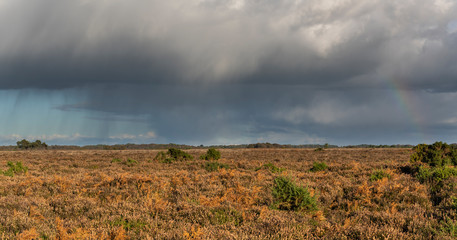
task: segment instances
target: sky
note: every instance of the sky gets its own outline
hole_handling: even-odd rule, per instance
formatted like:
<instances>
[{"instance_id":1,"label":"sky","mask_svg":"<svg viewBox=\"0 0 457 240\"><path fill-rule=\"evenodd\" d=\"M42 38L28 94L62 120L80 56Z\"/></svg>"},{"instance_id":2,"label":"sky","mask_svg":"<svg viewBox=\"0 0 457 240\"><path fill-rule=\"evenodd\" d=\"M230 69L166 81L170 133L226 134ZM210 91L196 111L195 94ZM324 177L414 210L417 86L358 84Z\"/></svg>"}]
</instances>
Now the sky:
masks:
<instances>
[{"instance_id":1,"label":"sky","mask_svg":"<svg viewBox=\"0 0 457 240\"><path fill-rule=\"evenodd\" d=\"M31 140L40 139L50 144L176 143L197 145L236 144L267 142L287 144L414 144L438 141L457 142L457 0L416 1L412 0L192 0L0 0L0 145L12 145L24 138Z\"/></svg>"}]
</instances>

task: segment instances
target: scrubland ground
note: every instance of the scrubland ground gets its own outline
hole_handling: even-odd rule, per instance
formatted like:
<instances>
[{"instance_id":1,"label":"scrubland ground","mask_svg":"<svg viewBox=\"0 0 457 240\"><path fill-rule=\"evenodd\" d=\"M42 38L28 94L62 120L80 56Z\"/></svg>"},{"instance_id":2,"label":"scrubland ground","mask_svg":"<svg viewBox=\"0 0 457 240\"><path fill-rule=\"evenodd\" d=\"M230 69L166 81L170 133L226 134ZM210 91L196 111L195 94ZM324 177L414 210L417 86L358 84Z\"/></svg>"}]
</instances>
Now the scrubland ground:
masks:
<instances>
[{"instance_id":1,"label":"scrubland ground","mask_svg":"<svg viewBox=\"0 0 457 240\"><path fill-rule=\"evenodd\" d=\"M10 176L0 175L0 239L216 239L450 239L456 236L455 210L446 199L437 203L431 195L431 186L418 180L411 171L409 160L411 149L326 149L322 151L307 149L221 149L222 158L217 162L229 168L215 169L207 166L210 161L197 158L206 150L186 150L195 160L167 163L154 160L158 151L147 150L97 151L0 151L0 170L7 171L7 162L20 162L29 169L27 173ZM318 210L302 210L296 211L275 209L272 191L274 179L280 176L290 177L297 185L306 187L317 200ZM310 171L314 162L326 162L328 169L321 171Z\"/></svg>"}]
</instances>

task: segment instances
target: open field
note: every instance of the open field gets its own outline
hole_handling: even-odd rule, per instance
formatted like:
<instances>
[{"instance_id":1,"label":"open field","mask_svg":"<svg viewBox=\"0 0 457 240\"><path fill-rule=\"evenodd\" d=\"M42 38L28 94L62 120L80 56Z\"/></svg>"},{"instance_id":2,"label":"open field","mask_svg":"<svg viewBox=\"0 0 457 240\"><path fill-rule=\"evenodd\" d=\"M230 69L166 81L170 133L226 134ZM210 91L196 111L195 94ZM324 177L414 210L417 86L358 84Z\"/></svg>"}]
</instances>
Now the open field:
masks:
<instances>
[{"instance_id":1,"label":"open field","mask_svg":"<svg viewBox=\"0 0 457 240\"><path fill-rule=\"evenodd\" d=\"M412 174L409 161L411 149L328 149L321 151L310 149L221 149L222 158L218 162L229 167L212 171L205 164L211 161L198 159L205 150L187 150L195 159L167 164L153 159L159 151L147 150L99 151L0 151L0 170L7 171L7 161L20 162L29 169L27 173L10 176L0 175L0 239L9 239L226 239L449 239L457 234L457 225L454 221L456 210L448 207L450 201L433 202L428 183L422 183ZM317 199L318 210L279 210L274 206L275 200L272 193L275 179L280 176L290 177L298 185L308 187L309 193ZM314 172L310 171L315 161L324 162L329 166L327 170ZM376 178L375 171L381 170L387 175Z\"/></svg>"}]
</instances>

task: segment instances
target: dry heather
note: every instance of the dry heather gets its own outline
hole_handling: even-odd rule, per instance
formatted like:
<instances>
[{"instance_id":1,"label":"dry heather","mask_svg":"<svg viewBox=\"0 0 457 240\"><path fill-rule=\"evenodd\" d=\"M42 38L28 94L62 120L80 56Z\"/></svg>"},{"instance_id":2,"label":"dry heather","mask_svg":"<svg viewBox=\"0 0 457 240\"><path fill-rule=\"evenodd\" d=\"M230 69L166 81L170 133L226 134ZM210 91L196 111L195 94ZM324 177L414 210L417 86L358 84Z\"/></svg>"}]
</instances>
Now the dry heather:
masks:
<instances>
[{"instance_id":1,"label":"dry heather","mask_svg":"<svg viewBox=\"0 0 457 240\"><path fill-rule=\"evenodd\" d=\"M457 232L457 225L454 221L455 209L438 206L431 199L429 185L420 183L410 172L409 163L410 149L327 149L323 151L315 151L311 149L237 149L233 150L221 150L222 158L218 162L229 166L212 172L204 167L210 161L198 159L205 150L188 150L195 160L162 163L154 159L158 151L135 150L129 151L24 151L0 152L0 170L7 171L7 161L22 162L29 172L10 176L0 175L0 239L223 239L446 239L454 237ZM318 210L309 211L288 211L274 209L272 190L274 179L279 176L290 176L299 186L307 186L318 203ZM325 162L329 168L322 171L310 171L314 162ZM383 174L374 173L382 169Z\"/></svg>"}]
</instances>

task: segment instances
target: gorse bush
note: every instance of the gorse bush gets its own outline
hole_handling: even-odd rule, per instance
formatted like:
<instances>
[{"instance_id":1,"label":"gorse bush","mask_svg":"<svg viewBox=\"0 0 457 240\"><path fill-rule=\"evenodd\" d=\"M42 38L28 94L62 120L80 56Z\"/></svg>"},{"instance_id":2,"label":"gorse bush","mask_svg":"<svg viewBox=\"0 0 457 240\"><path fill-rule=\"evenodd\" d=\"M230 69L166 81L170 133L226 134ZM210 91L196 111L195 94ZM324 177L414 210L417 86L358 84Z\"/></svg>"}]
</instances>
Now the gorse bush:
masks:
<instances>
[{"instance_id":1,"label":"gorse bush","mask_svg":"<svg viewBox=\"0 0 457 240\"><path fill-rule=\"evenodd\" d=\"M457 148L442 142L436 142L430 145L424 144L419 144L413 148L414 152L411 156L410 159L411 162L414 163L420 162L425 163L433 167L442 167L448 165L457 165Z\"/></svg>"},{"instance_id":2,"label":"gorse bush","mask_svg":"<svg viewBox=\"0 0 457 240\"><path fill-rule=\"evenodd\" d=\"M370 176L370 181L376 181L384 179L382 178L386 178L390 179L391 177L391 175L383 170L377 170L373 172Z\"/></svg>"},{"instance_id":3,"label":"gorse bush","mask_svg":"<svg viewBox=\"0 0 457 240\"><path fill-rule=\"evenodd\" d=\"M262 169L266 169L270 171L272 173L279 173L284 171L285 170L284 168L280 168L276 166L272 163L268 163L263 165L262 166L255 169L257 171Z\"/></svg>"},{"instance_id":4,"label":"gorse bush","mask_svg":"<svg viewBox=\"0 0 457 240\"><path fill-rule=\"evenodd\" d=\"M16 164L12 163L14 162L9 161L7 164L7 165L9 168L5 171L0 171L0 173L1 173L6 176L10 176L12 177L16 174L20 174L25 173L23 174L27 173L28 169L27 167L23 166L22 162L16 162Z\"/></svg>"},{"instance_id":5,"label":"gorse bush","mask_svg":"<svg viewBox=\"0 0 457 240\"><path fill-rule=\"evenodd\" d=\"M421 166L417 168L416 173L416 178L422 183L424 183L432 179L432 169L428 168L430 167L425 167Z\"/></svg>"},{"instance_id":6,"label":"gorse bush","mask_svg":"<svg viewBox=\"0 0 457 240\"><path fill-rule=\"evenodd\" d=\"M193 156L179 149L174 148L170 148L166 153L162 151L157 153L157 154L154 158L154 160L164 163L171 163L177 161L193 160Z\"/></svg>"},{"instance_id":7,"label":"gorse bush","mask_svg":"<svg viewBox=\"0 0 457 240\"><path fill-rule=\"evenodd\" d=\"M448 179L453 176L457 176L457 169L449 167L443 167L441 168L436 168L432 173L432 180L436 182L441 182Z\"/></svg>"},{"instance_id":8,"label":"gorse bush","mask_svg":"<svg viewBox=\"0 0 457 240\"><path fill-rule=\"evenodd\" d=\"M179 149L174 148L170 148L169 150L168 148L168 155L172 158L178 161L188 160L192 160L194 158L191 155Z\"/></svg>"},{"instance_id":9,"label":"gorse bush","mask_svg":"<svg viewBox=\"0 0 457 240\"><path fill-rule=\"evenodd\" d=\"M207 162L204 164L204 168L208 171L210 172L215 171L216 171L221 168L229 169L229 166L227 164L223 164L215 161L210 161L212 162Z\"/></svg>"},{"instance_id":10,"label":"gorse bush","mask_svg":"<svg viewBox=\"0 0 457 240\"><path fill-rule=\"evenodd\" d=\"M313 166L310 170L310 171L315 172L319 171L323 171L327 169L328 169L328 167L326 163L324 162L315 162L314 161Z\"/></svg>"},{"instance_id":11,"label":"gorse bush","mask_svg":"<svg viewBox=\"0 0 457 240\"><path fill-rule=\"evenodd\" d=\"M434 183L436 184L448 179L453 176L457 176L457 170L456 168L448 167L441 167L431 168L420 166L417 171L416 176L416 177L421 183L430 182Z\"/></svg>"},{"instance_id":12,"label":"gorse bush","mask_svg":"<svg viewBox=\"0 0 457 240\"><path fill-rule=\"evenodd\" d=\"M410 157L410 162L415 164L415 168L414 175L420 182L428 185L427 187L430 193L430 198L435 206L440 205L444 200L444 204L450 201L454 201L451 196L455 195L455 176L457 176L457 169L453 166L457 166L457 147L441 142L436 142L430 145L424 144L419 144L413 148L414 152ZM446 227L450 227L455 228L457 225L450 225Z\"/></svg>"},{"instance_id":13,"label":"gorse bush","mask_svg":"<svg viewBox=\"0 0 457 240\"><path fill-rule=\"evenodd\" d=\"M209 149L208 149L206 154L200 156L200 159L209 160L217 160L221 158L221 153L217 150L215 148L211 148Z\"/></svg>"},{"instance_id":14,"label":"gorse bush","mask_svg":"<svg viewBox=\"0 0 457 240\"><path fill-rule=\"evenodd\" d=\"M424 163L427 165L416 166L415 174L417 179L422 183L427 182L432 182L435 184L439 183L453 176L457 176L457 169L448 166L451 165L457 166L457 147L449 145L446 143L440 142L436 142L430 145L424 144L419 144L413 148L414 152L410 157L410 163Z\"/></svg>"},{"instance_id":15,"label":"gorse bush","mask_svg":"<svg viewBox=\"0 0 457 240\"><path fill-rule=\"evenodd\" d=\"M298 186L289 178L283 177L277 177L274 181L274 186L272 192L273 196L275 200L273 207L283 210L291 210L295 211L300 210L318 210L317 206L316 197L311 195L307 188Z\"/></svg>"}]
</instances>

